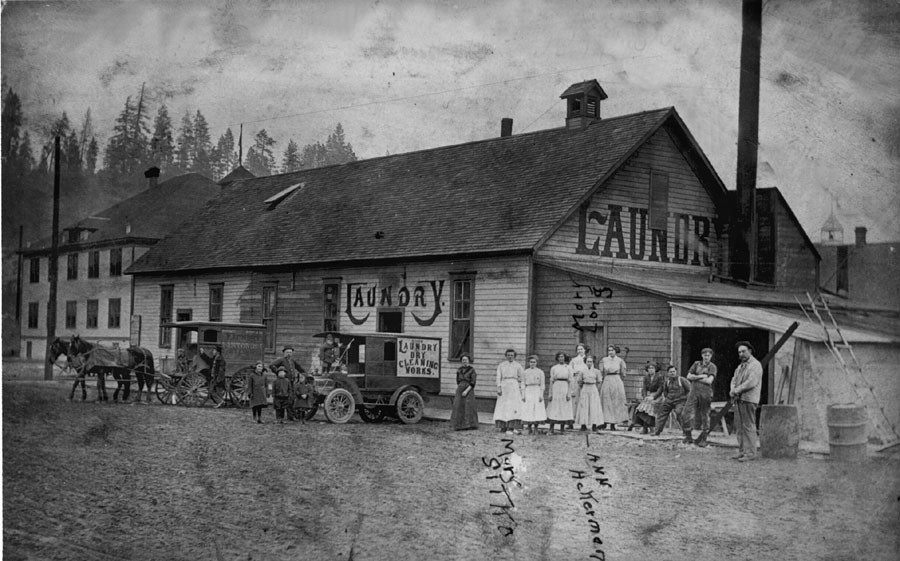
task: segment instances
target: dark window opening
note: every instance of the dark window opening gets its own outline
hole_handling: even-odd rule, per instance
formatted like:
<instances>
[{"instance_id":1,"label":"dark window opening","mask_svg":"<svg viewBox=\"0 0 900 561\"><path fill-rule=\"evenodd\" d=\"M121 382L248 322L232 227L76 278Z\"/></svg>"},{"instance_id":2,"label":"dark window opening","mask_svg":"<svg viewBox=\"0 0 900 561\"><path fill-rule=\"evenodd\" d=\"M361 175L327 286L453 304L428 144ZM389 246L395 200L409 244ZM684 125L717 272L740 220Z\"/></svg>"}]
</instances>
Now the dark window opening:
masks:
<instances>
[{"instance_id":1,"label":"dark window opening","mask_svg":"<svg viewBox=\"0 0 900 561\"><path fill-rule=\"evenodd\" d=\"M28 328L33 329L37 329L39 326L39 302L30 302L28 305Z\"/></svg>"},{"instance_id":2,"label":"dark window opening","mask_svg":"<svg viewBox=\"0 0 900 561\"><path fill-rule=\"evenodd\" d=\"M115 329L121 327L121 299L117 298L109 299L108 306L108 327Z\"/></svg>"},{"instance_id":3,"label":"dark window opening","mask_svg":"<svg viewBox=\"0 0 900 561\"><path fill-rule=\"evenodd\" d=\"M378 332L395 333L403 333L403 310L399 311L378 311Z\"/></svg>"},{"instance_id":4,"label":"dark window opening","mask_svg":"<svg viewBox=\"0 0 900 561\"><path fill-rule=\"evenodd\" d=\"M118 276L122 275L122 248L110 249L110 257L109 274L111 277Z\"/></svg>"},{"instance_id":5,"label":"dark window opening","mask_svg":"<svg viewBox=\"0 0 900 561\"><path fill-rule=\"evenodd\" d=\"M40 280L40 258L31 258L30 260L30 264L29 283L38 283Z\"/></svg>"},{"instance_id":6,"label":"dark window opening","mask_svg":"<svg viewBox=\"0 0 900 561\"><path fill-rule=\"evenodd\" d=\"M396 342L392 341L389 341L384 343L384 350L383 357L384 361L396 361L397 357Z\"/></svg>"},{"instance_id":7,"label":"dark window opening","mask_svg":"<svg viewBox=\"0 0 900 561\"><path fill-rule=\"evenodd\" d=\"M276 330L277 292L277 284L267 284L262 286L262 316L261 321L265 326L265 349L270 352L274 352L276 348Z\"/></svg>"},{"instance_id":8,"label":"dark window opening","mask_svg":"<svg viewBox=\"0 0 900 561\"><path fill-rule=\"evenodd\" d=\"M98 327L99 305L99 300L87 300L86 313L86 328L92 329L96 329Z\"/></svg>"},{"instance_id":9,"label":"dark window opening","mask_svg":"<svg viewBox=\"0 0 900 561\"><path fill-rule=\"evenodd\" d=\"M464 353L469 354L473 361L472 352L473 331L474 323L473 319L474 281L473 277L463 279L457 279L453 281L451 296L450 344L449 359L458 361Z\"/></svg>"},{"instance_id":10,"label":"dark window opening","mask_svg":"<svg viewBox=\"0 0 900 561\"><path fill-rule=\"evenodd\" d=\"M323 312L324 320L323 327L325 331L339 331L339 296L340 284L324 284L324 308Z\"/></svg>"},{"instance_id":11,"label":"dark window opening","mask_svg":"<svg viewBox=\"0 0 900 561\"><path fill-rule=\"evenodd\" d=\"M171 346L171 329L162 327L162 324L171 322L174 306L174 285L161 285L160 302L160 322L159 345L162 348L167 348Z\"/></svg>"},{"instance_id":12,"label":"dark window opening","mask_svg":"<svg viewBox=\"0 0 900 561\"><path fill-rule=\"evenodd\" d=\"M77 301L66 301L66 308L65 325L67 329L76 329L77 321Z\"/></svg>"},{"instance_id":13,"label":"dark window opening","mask_svg":"<svg viewBox=\"0 0 900 561\"><path fill-rule=\"evenodd\" d=\"M222 321L223 315L224 283L209 284L209 321Z\"/></svg>"},{"instance_id":14,"label":"dark window opening","mask_svg":"<svg viewBox=\"0 0 900 561\"><path fill-rule=\"evenodd\" d=\"M99 278L100 262L100 251L89 251L88 266L88 278Z\"/></svg>"},{"instance_id":15,"label":"dark window opening","mask_svg":"<svg viewBox=\"0 0 900 561\"><path fill-rule=\"evenodd\" d=\"M68 254L67 259L67 280L76 280L78 277L78 269L79 261L77 252L72 254Z\"/></svg>"}]
</instances>

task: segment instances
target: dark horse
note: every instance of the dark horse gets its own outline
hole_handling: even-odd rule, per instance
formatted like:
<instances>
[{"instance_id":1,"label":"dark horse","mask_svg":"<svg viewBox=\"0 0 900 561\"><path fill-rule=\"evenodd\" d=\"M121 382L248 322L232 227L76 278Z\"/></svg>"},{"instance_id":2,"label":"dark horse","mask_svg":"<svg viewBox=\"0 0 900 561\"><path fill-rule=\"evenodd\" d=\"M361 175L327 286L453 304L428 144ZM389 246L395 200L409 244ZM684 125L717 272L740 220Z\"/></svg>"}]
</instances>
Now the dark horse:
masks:
<instances>
[{"instance_id":1,"label":"dark horse","mask_svg":"<svg viewBox=\"0 0 900 561\"><path fill-rule=\"evenodd\" d=\"M66 355L68 361L69 341L63 340L59 338L55 338L52 342L50 348L50 353L48 358L49 362L54 363L62 355ZM81 384L82 401L86 400L87 396L85 378L86 372L83 370L76 370L77 375L75 379L69 396L69 400L73 399L77 386ZM98 377L98 393L99 391L99 379Z\"/></svg>"},{"instance_id":2,"label":"dark horse","mask_svg":"<svg viewBox=\"0 0 900 561\"><path fill-rule=\"evenodd\" d=\"M113 400L118 401L119 392L122 391L122 401L127 401L130 395L131 373L135 373L138 384L137 402L141 401L142 393L145 386L147 390L147 403L152 401L152 387L154 380L154 362L152 354L145 348L133 346L126 349L108 348L92 344L75 335L69 342L67 356L78 372L81 379L88 373L95 373L98 377L98 399L103 402L108 400L105 383L105 376L108 371L117 382L117 387L113 395Z\"/></svg>"}]
</instances>

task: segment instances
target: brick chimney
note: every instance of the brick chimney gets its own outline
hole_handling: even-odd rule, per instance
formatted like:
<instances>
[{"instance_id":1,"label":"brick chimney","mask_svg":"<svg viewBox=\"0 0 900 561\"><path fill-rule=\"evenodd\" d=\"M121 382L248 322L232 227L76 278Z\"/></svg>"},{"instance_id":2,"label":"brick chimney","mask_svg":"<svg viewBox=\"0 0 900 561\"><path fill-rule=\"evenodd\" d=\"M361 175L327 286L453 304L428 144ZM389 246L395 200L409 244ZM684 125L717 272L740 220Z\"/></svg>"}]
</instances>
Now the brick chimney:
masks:
<instances>
[{"instance_id":1,"label":"brick chimney","mask_svg":"<svg viewBox=\"0 0 900 561\"><path fill-rule=\"evenodd\" d=\"M865 246L867 243L866 237L867 233L867 227L855 227L855 246L860 247Z\"/></svg>"},{"instance_id":2,"label":"brick chimney","mask_svg":"<svg viewBox=\"0 0 900 561\"><path fill-rule=\"evenodd\" d=\"M573 84L566 89L560 97L567 100L567 107L566 128L571 129L578 129L600 120L600 102L608 97L595 78L588 81Z\"/></svg>"},{"instance_id":3,"label":"brick chimney","mask_svg":"<svg viewBox=\"0 0 900 561\"><path fill-rule=\"evenodd\" d=\"M507 137L512 135L513 123L513 118L501 118L501 137Z\"/></svg>"},{"instance_id":4,"label":"brick chimney","mask_svg":"<svg viewBox=\"0 0 900 561\"><path fill-rule=\"evenodd\" d=\"M149 179L148 180L149 186L151 189L156 187L158 182L158 178L160 174L160 170L157 166L153 166L144 172L145 178Z\"/></svg>"}]
</instances>

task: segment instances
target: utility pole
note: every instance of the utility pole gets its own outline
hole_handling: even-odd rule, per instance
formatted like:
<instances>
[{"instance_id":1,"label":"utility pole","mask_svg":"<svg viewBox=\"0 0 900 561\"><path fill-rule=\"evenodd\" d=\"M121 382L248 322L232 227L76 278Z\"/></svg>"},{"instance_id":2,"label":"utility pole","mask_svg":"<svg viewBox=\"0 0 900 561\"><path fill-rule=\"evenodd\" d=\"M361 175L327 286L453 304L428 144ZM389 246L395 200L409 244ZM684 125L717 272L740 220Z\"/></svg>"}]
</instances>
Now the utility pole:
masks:
<instances>
[{"instance_id":1,"label":"utility pole","mask_svg":"<svg viewBox=\"0 0 900 561\"><path fill-rule=\"evenodd\" d=\"M53 365L50 355L50 347L56 333L57 306L58 263L59 241L59 212L60 190L60 137L56 136L55 140L54 161L54 181L52 227L52 242L48 273L49 289L49 295L47 309L47 337L44 366L44 380L53 380Z\"/></svg>"}]
</instances>

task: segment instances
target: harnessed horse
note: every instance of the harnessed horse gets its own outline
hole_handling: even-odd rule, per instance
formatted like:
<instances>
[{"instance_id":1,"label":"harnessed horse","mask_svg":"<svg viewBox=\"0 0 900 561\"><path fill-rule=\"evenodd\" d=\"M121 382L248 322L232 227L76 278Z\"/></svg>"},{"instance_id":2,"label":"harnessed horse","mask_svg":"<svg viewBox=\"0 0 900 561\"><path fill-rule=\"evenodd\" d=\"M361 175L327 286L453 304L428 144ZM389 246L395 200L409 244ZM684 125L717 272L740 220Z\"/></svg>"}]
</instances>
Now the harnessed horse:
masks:
<instances>
[{"instance_id":1,"label":"harnessed horse","mask_svg":"<svg viewBox=\"0 0 900 561\"><path fill-rule=\"evenodd\" d=\"M50 352L48 360L51 364L55 364L60 355L66 355L67 361L71 365L68 355L70 342L59 338L55 338L50 345ZM80 383L82 394L82 401L86 400L87 396L85 378L86 373L83 369L81 370L76 369L76 377L70 392L69 400L73 399L77 387ZM99 377L98 379L98 393L99 391Z\"/></svg>"},{"instance_id":2,"label":"harnessed horse","mask_svg":"<svg viewBox=\"0 0 900 561\"><path fill-rule=\"evenodd\" d=\"M131 373L135 373L138 385L137 403L141 401L143 389L146 384L148 404L152 399L152 386L154 379L154 362L152 354L145 348L133 346L125 349L108 348L92 344L75 335L69 342L67 356L78 372L81 379L88 373L96 373L98 377L98 400L108 401L105 383L105 376L108 371L118 383L112 399L117 402L120 389L122 392L122 400L127 401L130 395Z\"/></svg>"}]
</instances>

